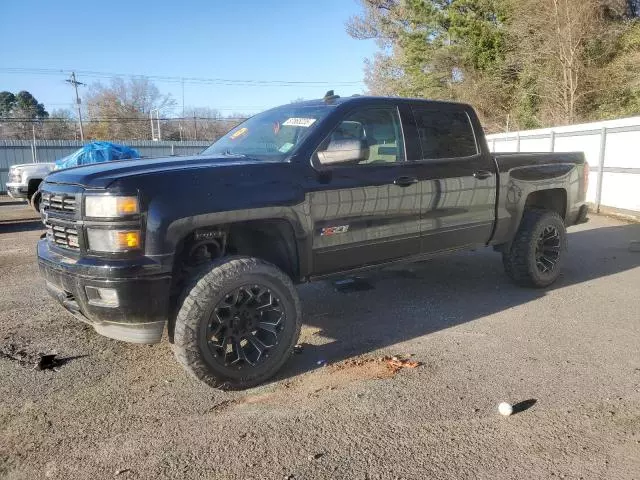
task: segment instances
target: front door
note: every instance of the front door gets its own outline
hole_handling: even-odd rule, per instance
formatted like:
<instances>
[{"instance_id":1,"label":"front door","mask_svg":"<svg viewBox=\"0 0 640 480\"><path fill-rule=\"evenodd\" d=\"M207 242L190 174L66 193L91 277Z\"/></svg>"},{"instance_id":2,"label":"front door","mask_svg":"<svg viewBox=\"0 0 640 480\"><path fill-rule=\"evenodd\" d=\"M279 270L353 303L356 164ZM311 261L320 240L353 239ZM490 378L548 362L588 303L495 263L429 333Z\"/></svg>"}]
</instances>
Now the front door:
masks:
<instances>
[{"instance_id":1,"label":"front door","mask_svg":"<svg viewBox=\"0 0 640 480\"><path fill-rule=\"evenodd\" d=\"M389 260L419 253L420 245L420 186L416 177L416 165L406 161L403 133L397 106L387 104L374 107L363 107L348 113L319 148L318 152L332 148L328 145L333 142L360 140L365 150L363 155L350 163L345 163L321 165L322 172L315 190L310 195L310 212L314 227L313 246L313 269L315 274L321 274L342 271L357 267L376 264ZM321 153L314 161L319 162L325 157Z\"/></svg>"}]
</instances>

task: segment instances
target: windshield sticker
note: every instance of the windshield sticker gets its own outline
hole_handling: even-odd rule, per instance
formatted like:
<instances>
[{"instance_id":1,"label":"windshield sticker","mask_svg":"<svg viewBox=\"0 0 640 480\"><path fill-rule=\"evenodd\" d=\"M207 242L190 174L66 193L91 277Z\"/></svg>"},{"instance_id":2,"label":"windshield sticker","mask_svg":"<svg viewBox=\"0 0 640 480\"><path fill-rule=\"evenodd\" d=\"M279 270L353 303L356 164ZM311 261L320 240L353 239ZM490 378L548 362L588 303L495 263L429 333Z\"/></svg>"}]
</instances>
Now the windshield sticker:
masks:
<instances>
[{"instance_id":1,"label":"windshield sticker","mask_svg":"<svg viewBox=\"0 0 640 480\"><path fill-rule=\"evenodd\" d=\"M309 127L315 123L316 119L312 118L297 118L293 117L295 118L290 118L288 119L284 122L281 124L284 126Z\"/></svg>"},{"instance_id":2,"label":"windshield sticker","mask_svg":"<svg viewBox=\"0 0 640 480\"><path fill-rule=\"evenodd\" d=\"M282 153L286 153L295 145L292 143L284 143L278 150Z\"/></svg>"},{"instance_id":3,"label":"windshield sticker","mask_svg":"<svg viewBox=\"0 0 640 480\"><path fill-rule=\"evenodd\" d=\"M238 138L247 134L248 132L248 128L244 127L243 127L230 135L230 139L232 139L234 140Z\"/></svg>"}]
</instances>

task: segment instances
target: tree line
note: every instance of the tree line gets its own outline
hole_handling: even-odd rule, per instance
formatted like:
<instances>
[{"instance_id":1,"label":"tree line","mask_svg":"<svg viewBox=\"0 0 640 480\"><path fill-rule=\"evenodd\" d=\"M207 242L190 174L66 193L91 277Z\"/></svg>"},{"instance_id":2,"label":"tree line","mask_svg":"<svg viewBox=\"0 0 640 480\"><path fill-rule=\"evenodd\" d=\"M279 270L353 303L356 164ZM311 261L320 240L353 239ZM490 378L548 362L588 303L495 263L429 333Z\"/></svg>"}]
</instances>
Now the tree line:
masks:
<instances>
[{"instance_id":1,"label":"tree line","mask_svg":"<svg viewBox=\"0 0 640 480\"><path fill-rule=\"evenodd\" d=\"M360 0L363 13L350 19L347 25L348 34L357 39L376 39L380 49L365 65L365 82L371 94L408 96L468 102L476 108L489 131L527 129L636 115L640 114L640 0Z\"/></svg>"},{"instance_id":2,"label":"tree line","mask_svg":"<svg viewBox=\"0 0 640 480\"><path fill-rule=\"evenodd\" d=\"M204 107L190 107L176 115L177 103L170 95L162 94L154 83L145 77L134 77L127 79L115 77L107 84L98 82L91 85L82 102L83 133L86 140L149 140L153 138L172 141L189 140L199 140L214 141L248 116L240 112L225 116L215 109ZM31 93L24 91L14 94L3 90L0 94L0 139L61 139L80 140L79 121L76 113L68 109L52 110L51 114ZM150 124L153 116L153 128Z\"/></svg>"}]
</instances>

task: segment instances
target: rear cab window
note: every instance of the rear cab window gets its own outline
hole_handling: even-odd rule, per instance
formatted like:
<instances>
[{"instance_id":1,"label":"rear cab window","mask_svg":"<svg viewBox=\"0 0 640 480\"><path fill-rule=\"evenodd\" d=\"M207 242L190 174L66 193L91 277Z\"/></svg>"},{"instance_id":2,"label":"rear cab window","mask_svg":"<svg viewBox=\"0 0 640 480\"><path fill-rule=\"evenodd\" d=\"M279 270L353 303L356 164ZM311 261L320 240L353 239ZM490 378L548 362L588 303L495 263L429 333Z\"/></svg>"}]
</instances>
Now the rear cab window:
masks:
<instances>
[{"instance_id":1,"label":"rear cab window","mask_svg":"<svg viewBox=\"0 0 640 480\"><path fill-rule=\"evenodd\" d=\"M411 106L416 123L418 138L422 151L422 159L426 160L433 159L446 159L471 157L478 154L479 150L470 117L463 107L458 108L452 107L443 108L437 105L423 105L415 104Z\"/></svg>"}]
</instances>

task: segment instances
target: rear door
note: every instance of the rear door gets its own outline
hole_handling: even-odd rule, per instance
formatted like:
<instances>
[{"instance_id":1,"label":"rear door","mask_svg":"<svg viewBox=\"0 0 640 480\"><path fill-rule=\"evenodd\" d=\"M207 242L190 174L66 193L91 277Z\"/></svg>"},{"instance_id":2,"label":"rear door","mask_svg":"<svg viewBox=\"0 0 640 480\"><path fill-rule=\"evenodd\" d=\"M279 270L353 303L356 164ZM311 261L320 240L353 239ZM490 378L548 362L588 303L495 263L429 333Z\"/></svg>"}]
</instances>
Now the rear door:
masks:
<instances>
[{"instance_id":1,"label":"rear door","mask_svg":"<svg viewBox=\"0 0 640 480\"><path fill-rule=\"evenodd\" d=\"M411 114L415 121L415 129L409 132L407 141L419 142L418 157L410 158L418 167L417 173L421 186L421 252L425 253L482 244L490 239L495 217L496 185L496 174L491 157L479 140L481 136L476 136L474 128L479 128L479 123L472 109L464 105L440 103L415 102L405 105L405 116Z\"/></svg>"},{"instance_id":2,"label":"rear door","mask_svg":"<svg viewBox=\"0 0 640 480\"><path fill-rule=\"evenodd\" d=\"M313 240L313 269L315 274L329 273L382 262L392 259L418 254L420 249L420 187L415 173L416 165L406 162L405 144L397 105L386 102L367 106L360 106L345 114L325 141L357 138L362 140L367 148L366 158L352 164L332 165L320 165L318 156L314 155L314 163L319 172L318 183L310 194L311 217L314 229ZM317 151L322 151L327 145L321 145Z\"/></svg>"}]
</instances>

